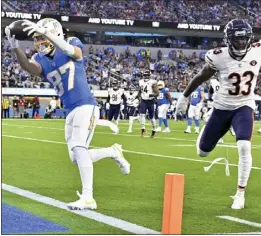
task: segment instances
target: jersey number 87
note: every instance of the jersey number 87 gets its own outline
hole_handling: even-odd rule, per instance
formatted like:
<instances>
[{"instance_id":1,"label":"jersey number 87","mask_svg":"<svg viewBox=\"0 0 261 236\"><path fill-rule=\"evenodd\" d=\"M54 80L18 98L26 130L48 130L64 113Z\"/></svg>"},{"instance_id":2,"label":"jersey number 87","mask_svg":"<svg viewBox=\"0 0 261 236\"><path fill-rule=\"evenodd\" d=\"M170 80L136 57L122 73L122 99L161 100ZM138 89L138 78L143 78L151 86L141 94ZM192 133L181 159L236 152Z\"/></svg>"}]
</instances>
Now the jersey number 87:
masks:
<instances>
[{"instance_id":1,"label":"jersey number 87","mask_svg":"<svg viewBox=\"0 0 261 236\"><path fill-rule=\"evenodd\" d=\"M62 79L61 75L65 74L67 71L68 69L68 91L72 89L73 89L74 85L75 71L75 66L73 61L70 61L64 64L65 65L60 66L58 70L55 70L48 73L46 77L47 77L48 81L53 84L53 86L57 88L58 90L58 95L61 96L64 94L64 90L63 86Z\"/></svg>"}]
</instances>

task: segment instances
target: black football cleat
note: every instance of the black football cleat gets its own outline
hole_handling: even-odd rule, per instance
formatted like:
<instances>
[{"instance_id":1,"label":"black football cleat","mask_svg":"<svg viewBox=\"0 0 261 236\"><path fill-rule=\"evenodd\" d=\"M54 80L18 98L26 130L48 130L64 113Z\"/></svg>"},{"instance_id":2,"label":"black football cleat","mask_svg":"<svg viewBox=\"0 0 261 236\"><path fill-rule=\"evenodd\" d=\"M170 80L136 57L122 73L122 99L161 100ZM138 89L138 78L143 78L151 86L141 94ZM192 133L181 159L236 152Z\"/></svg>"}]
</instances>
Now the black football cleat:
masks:
<instances>
[{"instance_id":1,"label":"black football cleat","mask_svg":"<svg viewBox=\"0 0 261 236\"><path fill-rule=\"evenodd\" d=\"M152 132L150 138L154 138L156 131L152 130Z\"/></svg>"},{"instance_id":2,"label":"black football cleat","mask_svg":"<svg viewBox=\"0 0 261 236\"><path fill-rule=\"evenodd\" d=\"M146 129L142 129L141 132L141 137L144 137L146 132Z\"/></svg>"}]
</instances>

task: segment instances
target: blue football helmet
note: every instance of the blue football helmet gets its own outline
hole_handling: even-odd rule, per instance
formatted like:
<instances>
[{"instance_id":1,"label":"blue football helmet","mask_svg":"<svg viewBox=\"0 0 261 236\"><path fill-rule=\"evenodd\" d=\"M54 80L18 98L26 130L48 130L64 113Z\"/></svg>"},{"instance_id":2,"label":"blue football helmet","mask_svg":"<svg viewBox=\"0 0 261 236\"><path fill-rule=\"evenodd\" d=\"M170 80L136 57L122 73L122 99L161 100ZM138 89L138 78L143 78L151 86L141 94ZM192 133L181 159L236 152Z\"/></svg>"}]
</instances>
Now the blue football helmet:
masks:
<instances>
[{"instance_id":1,"label":"blue football helmet","mask_svg":"<svg viewBox=\"0 0 261 236\"><path fill-rule=\"evenodd\" d=\"M251 49L251 44L253 43L254 37L252 30L252 28L249 23L244 20L236 19L229 21L229 23L225 26L224 33L224 41L227 46L228 46L229 52L233 57L237 58L241 58L245 56L247 52Z\"/></svg>"}]
</instances>

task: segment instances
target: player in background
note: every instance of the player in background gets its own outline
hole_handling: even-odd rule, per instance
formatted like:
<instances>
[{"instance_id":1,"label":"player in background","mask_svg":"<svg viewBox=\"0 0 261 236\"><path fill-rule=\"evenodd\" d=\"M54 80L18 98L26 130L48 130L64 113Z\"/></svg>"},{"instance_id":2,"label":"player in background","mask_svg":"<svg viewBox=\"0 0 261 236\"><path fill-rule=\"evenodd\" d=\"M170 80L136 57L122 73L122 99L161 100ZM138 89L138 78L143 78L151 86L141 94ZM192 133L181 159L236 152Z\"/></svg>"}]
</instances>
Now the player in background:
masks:
<instances>
[{"instance_id":1,"label":"player in background","mask_svg":"<svg viewBox=\"0 0 261 236\"><path fill-rule=\"evenodd\" d=\"M107 101L109 104L109 109L108 120L110 121L114 120L114 122L117 126L118 128L119 117L121 109L122 98L124 100L126 100L124 93L124 90L119 88L119 83L115 78L112 82L112 88L109 88L108 91L108 96ZM119 132L115 132L116 135Z\"/></svg>"},{"instance_id":2,"label":"player in background","mask_svg":"<svg viewBox=\"0 0 261 236\"><path fill-rule=\"evenodd\" d=\"M261 110L261 100L259 101L258 102L257 109L259 113L259 122L260 124ZM256 89L256 95L257 93L260 97L261 96L261 87ZM261 128L256 132L261 133Z\"/></svg>"},{"instance_id":3,"label":"player in background","mask_svg":"<svg viewBox=\"0 0 261 236\"><path fill-rule=\"evenodd\" d=\"M203 105L204 100L205 96L204 95L204 91L203 87L199 86L190 96L190 104L188 112L188 124L187 129L183 132L187 133L191 133L191 127L193 119L194 117L195 125L195 133L197 134L199 133L200 123L200 112Z\"/></svg>"},{"instance_id":4,"label":"player in background","mask_svg":"<svg viewBox=\"0 0 261 236\"><path fill-rule=\"evenodd\" d=\"M177 108L182 110L186 109L186 101L193 91L195 91L199 85L208 80L217 72L220 84L220 88L214 103L214 110L205 127L201 131L197 141L197 152L199 156L204 157L208 156L210 152L214 149L219 139L224 136L232 125L235 131L239 156L238 171L238 177L237 190L233 200L232 209L240 209L244 208L245 202L245 192L250 174L252 165L251 144L252 133L254 124L253 116L253 112L255 108L255 99L254 90L256 86L257 78L261 64L261 42L253 42L254 37L251 26L244 20L235 19L229 22L225 27L224 34L224 40L227 46L207 51L205 58L206 63L202 70L192 79L183 94L178 101Z\"/></svg>"},{"instance_id":5,"label":"player in background","mask_svg":"<svg viewBox=\"0 0 261 236\"><path fill-rule=\"evenodd\" d=\"M175 121L177 121L176 112L177 99L175 98L174 98L170 108L172 111L172 115Z\"/></svg>"},{"instance_id":6,"label":"player in background","mask_svg":"<svg viewBox=\"0 0 261 236\"><path fill-rule=\"evenodd\" d=\"M154 110L155 112L154 106L155 102L154 101L155 97L157 97L159 93L156 80L150 78L151 74L149 70L145 70L143 73L142 78L139 82L140 91L139 92L139 97L141 97L140 110L141 131L141 137L145 137L144 136L146 132L145 124L146 118L146 113L148 109L149 120L150 119L152 126L152 132L150 137L153 138L155 134L156 122L154 115Z\"/></svg>"},{"instance_id":7,"label":"player in background","mask_svg":"<svg viewBox=\"0 0 261 236\"><path fill-rule=\"evenodd\" d=\"M93 197L93 163L107 157L113 158L124 174L130 173L130 165L124 158L122 152L121 145L117 144L107 148L95 149L88 150L99 115L99 109L94 97L91 92L86 79L85 69L83 63L83 45L79 39L75 37L69 38L65 40L61 24L55 19L48 18L38 21L37 24L27 20L23 22L24 31L33 36L35 48L37 53L33 55L31 60L28 60L24 52L19 46L18 40L11 34L9 26L4 29L8 40L22 68L32 75L39 76L49 81L56 89L63 103L69 112L66 118L65 127L65 137L67 144L70 158L78 167L82 183L82 194L77 193L80 199L67 205L69 209L97 209L97 204Z\"/></svg>"},{"instance_id":8,"label":"player in background","mask_svg":"<svg viewBox=\"0 0 261 236\"><path fill-rule=\"evenodd\" d=\"M138 93L135 88L134 86L130 86L130 90L125 93L125 96L127 100L127 112L129 119L129 126L128 133L132 133L132 129L133 123L134 120L138 119L138 116L135 116L136 111L139 103L138 97Z\"/></svg>"},{"instance_id":9,"label":"player in background","mask_svg":"<svg viewBox=\"0 0 261 236\"><path fill-rule=\"evenodd\" d=\"M165 84L164 81L158 81L157 86L158 84L159 94L157 99L158 109L158 113L159 125L157 129L156 128L156 132L161 132L161 127L162 127L162 123L164 123L165 128L162 132L166 132L169 133L170 131L168 124L167 113L169 107L172 103L172 99L168 88L165 88Z\"/></svg>"},{"instance_id":10,"label":"player in background","mask_svg":"<svg viewBox=\"0 0 261 236\"><path fill-rule=\"evenodd\" d=\"M257 80L257 83L258 85L257 85L255 90L255 94L259 95L261 98L261 86L259 84L260 84L261 77L260 73L259 76ZM256 110L257 110L259 115L258 118L259 123L260 123L261 111L261 100L258 100L256 106L257 104ZM261 128L256 132L261 133Z\"/></svg>"},{"instance_id":11,"label":"player in background","mask_svg":"<svg viewBox=\"0 0 261 236\"><path fill-rule=\"evenodd\" d=\"M214 101L216 99L217 95L218 92L220 87L220 83L219 83L218 79L212 78L214 79L210 79L210 85L208 95L209 100ZM207 122L208 122L208 121L210 117L213 112L214 108L212 107L204 116L204 121ZM221 139L217 142L220 143L224 143L224 142L223 138L219 138ZM229 129L233 129L232 127Z\"/></svg>"}]
</instances>

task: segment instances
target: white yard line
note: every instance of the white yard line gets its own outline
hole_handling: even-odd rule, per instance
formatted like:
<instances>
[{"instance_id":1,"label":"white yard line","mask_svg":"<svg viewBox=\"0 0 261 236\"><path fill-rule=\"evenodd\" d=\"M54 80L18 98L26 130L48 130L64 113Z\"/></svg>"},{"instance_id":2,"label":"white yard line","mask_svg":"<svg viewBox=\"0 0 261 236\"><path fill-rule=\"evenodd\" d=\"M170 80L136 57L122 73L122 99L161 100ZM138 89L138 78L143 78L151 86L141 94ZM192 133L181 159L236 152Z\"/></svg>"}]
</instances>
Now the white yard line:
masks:
<instances>
[{"instance_id":1,"label":"white yard line","mask_svg":"<svg viewBox=\"0 0 261 236\"><path fill-rule=\"evenodd\" d=\"M64 131L64 128L58 128L42 126L33 126L23 125L19 125L1 124L4 126L10 126L27 128L44 129L57 130ZM180 138L164 137L157 137L157 136L153 139L168 140L182 141L189 142L196 142L196 140L194 139L184 139ZM140 137L140 135L130 134L124 134L120 133L116 135L117 136L134 137ZM115 135L116 134L105 132L95 131L96 134L102 134L111 135L115 136ZM252 147L261 148L261 145L252 145ZM232 143L228 143L225 145L233 145ZM144 138L150 138L149 136L145 136Z\"/></svg>"},{"instance_id":2,"label":"white yard line","mask_svg":"<svg viewBox=\"0 0 261 236\"><path fill-rule=\"evenodd\" d=\"M176 144L172 145L166 145L166 146L181 147L195 147L196 143L195 145L189 144ZM238 147L236 145L220 144L215 145L219 147L224 147L237 149ZM258 149L260 148L261 150L261 146L256 145L252 145L252 148L254 149Z\"/></svg>"},{"instance_id":3,"label":"white yard line","mask_svg":"<svg viewBox=\"0 0 261 236\"><path fill-rule=\"evenodd\" d=\"M116 218L109 216L93 211L89 210L85 210L81 211L80 210L72 211L68 210L66 205L67 204L58 200L54 199L35 193L22 189L2 183L2 189L7 191L32 200L48 205L68 211L72 213L72 214L76 214L90 219L98 222L103 223L122 230L135 234L161 234L160 232L135 224Z\"/></svg>"},{"instance_id":4,"label":"white yard line","mask_svg":"<svg viewBox=\"0 0 261 236\"><path fill-rule=\"evenodd\" d=\"M181 157L173 156L158 154L143 152L134 151L130 150L125 150L125 149L122 151L129 153L138 154L148 156L160 157L173 159L189 161L198 162L208 163L212 163L212 160L206 160L191 158ZM35 138L31 138L19 136L9 135L2 135L2 137L12 138L26 140L43 142L50 143L61 144L66 145L66 143L64 142L48 140L39 139ZM252 169L261 170L261 167L252 167ZM233 166L236 167L239 165L235 164L229 164L229 166ZM103 147L91 146L89 147L96 148L101 148ZM215 163L217 164L224 165L224 163Z\"/></svg>"},{"instance_id":5,"label":"white yard line","mask_svg":"<svg viewBox=\"0 0 261 236\"><path fill-rule=\"evenodd\" d=\"M228 233L226 234L239 235L260 235L261 234L261 230L260 232L249 232L245 233L247 232L241 233Z\"/></svg>"},{"instance_id":6,"label":"white yard line","mask_svg":"<svg viewBox=\"0 0 261 236\"><path fill-rule=\"evenodd\" d=\"M242 219L230 216L216 216L219 218L231 221L238 223L240 223L255 227L261 228L261 223L252 222L247 220Z\"/></svg>"}]
</instances>

